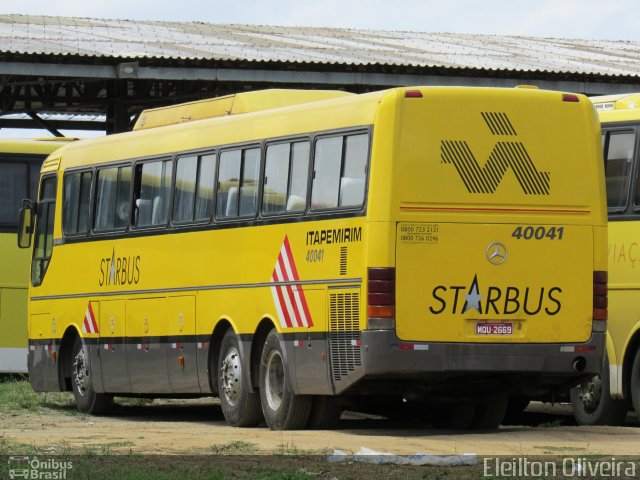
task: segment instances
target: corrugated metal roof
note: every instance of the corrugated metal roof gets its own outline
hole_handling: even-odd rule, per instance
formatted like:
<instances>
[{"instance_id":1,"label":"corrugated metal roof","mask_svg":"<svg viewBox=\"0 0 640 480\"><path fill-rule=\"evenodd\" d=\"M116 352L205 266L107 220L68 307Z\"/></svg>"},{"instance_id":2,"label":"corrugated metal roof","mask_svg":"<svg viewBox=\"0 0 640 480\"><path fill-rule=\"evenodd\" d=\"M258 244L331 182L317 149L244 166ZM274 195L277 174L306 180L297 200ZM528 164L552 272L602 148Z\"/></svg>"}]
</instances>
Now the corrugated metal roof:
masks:
<instances>
[{"instance_id":1,"label":"corrugated metal roof","mask_svg":"<svg viewBox=\"0 0 640 480\"><path fill-rule=\"evenodd\" d=\"M155 58L193 60L230 60L363 65L378 64L407 66L553 72L558 73L640 76L640 42L543 38L512 36L321 28L215 24L196 22L146 21L15 15L0 15L0 50L6 53L96 56L134 59Z\"/></svg>"}]
</instances>

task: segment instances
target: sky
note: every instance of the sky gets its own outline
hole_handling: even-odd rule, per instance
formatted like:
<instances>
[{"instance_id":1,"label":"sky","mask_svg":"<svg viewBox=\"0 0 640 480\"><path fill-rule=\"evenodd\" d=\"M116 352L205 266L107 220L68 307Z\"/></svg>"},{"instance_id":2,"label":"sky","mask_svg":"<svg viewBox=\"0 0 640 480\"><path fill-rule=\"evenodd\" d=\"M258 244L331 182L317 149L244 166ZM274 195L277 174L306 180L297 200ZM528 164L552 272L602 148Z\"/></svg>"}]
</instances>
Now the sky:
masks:
<instances>
[{"instance_id":1,"label":"sky","mask_svg":"<svg viewBox=\"0 0 640 480\"><path fill-rule=\"evenodd\" d=\"M15 0L0 7L0 14L17 14L173 21L198 21L212 23L231 23L288 26L333 27L363 29L513 35L564 38L627 40L640 41L640 29L637 22L638 0L381 0L155 0L151 1L119 0ZM0 136L34 136L39 132L1 129ZM64 133L78 136L77 132Z\"/></svg>"}]
</instances>

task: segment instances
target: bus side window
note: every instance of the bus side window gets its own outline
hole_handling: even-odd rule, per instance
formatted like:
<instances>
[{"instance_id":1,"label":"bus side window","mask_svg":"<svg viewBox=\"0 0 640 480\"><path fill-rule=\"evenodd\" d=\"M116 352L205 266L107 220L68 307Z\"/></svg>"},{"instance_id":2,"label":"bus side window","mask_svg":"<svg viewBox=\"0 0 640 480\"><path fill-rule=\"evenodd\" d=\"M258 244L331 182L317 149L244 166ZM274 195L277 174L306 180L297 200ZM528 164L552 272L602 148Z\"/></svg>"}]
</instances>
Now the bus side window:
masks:
<instances>
[{"instance_id":1,"label":"bus side window","mask_svg":"<svg viewBox=\"0 0 640 480\"><path fill-rule=\"evenodd\" d=\"M89 212L92 172L80 172L67 174L64 178L63 195L63 233L67 235L86 234L89 229Z\"/></svg>"},{"instance_id":2,"label":"bus side window","mask_svg":"<svg viewBox=\"0 0 640 480\"><path fill-rule=\"evenodd\" d=\"M210 220L213 206L213 186L215 171L215 155L210 154L203 156L190 156L178 158L176 168L176 176L173 218L175 223Z\"/></svg>"},{"instance_id":3,"label":"bus side window","mask_svg":"<svg viewBox=\"0 0 640 480\"><path fill-rule=\"evenodd\" d=\"M18 220L18 212L22 205L22 200L27 198L27 164L24 162L16 163L10 162L4 162L0 164L0 192L2 192L2 202L0 202L0 226L13 228L17 226Z\"/></svg>"},{"instance_id":4,"label":"bus side window","mask_svg":"<svg viewBox=\"0 0 640 480\"><path fill-rule=\"evenodd\" d=\"M134 225L137 227L143 227L165 225L168 220L168 216L170 201L172 170L173 162L170 160L147 162L137 165L135 176L135 189L134 193L135 207Z\"/></svg>"},{"instance_id":5,"label":"bus side window","mask_svg":"<svg viewBox=\"0 0 640 480\"><path fill-rule=\"evenodd\" d=\"M220 156L220 160L216 206L216 217L222 219L251 216L255 215L257 209L258 187L258 179L260 164L260 148L250 148L248 149L223 151Z\"/></svg>"},{"instance_id":6,"label":"bus side window","mask_svg":"<svg viewBox=\"0 0 640 480\"><path fill-rule=\"evenodd\" d=\"M357 207L362 206L364 199L367 161L368 157L368 134L357 134L344 136L321 138L316 143L314 163L314 176L312 190L312 210L317 210L341 207Z\"/></svg>"},{"instance_id":7,"label":"bus side window","mask_svg":"<svg viewBox=\"0 0 640 480\"><path fill-rule=\"evenodd\" d=\"M271 145L267 147L262 210L263 214L273 214L285 212L295 213L304 211L306 207L310 143L307 141Z\"/></svg>"},{"instance_id":8,"label":"bus side window","mask_svg":"<svg viewBox=\"0 0 640 480\"><path fill-rule=\"evenodd\" d=\"M363 134L359 135L353 135L345 137L344 154L344 161L340 186L340 193L339 206L343 207L356 206L361 206L364 200L365 188L366 169L368 153L368 135Z\"/></svg>"},{"instance_id":9,"label":"bus side window","mask_svg":"<svg viewBox=\"0 0 640 480\"><path fill-rule=\"evenodd\" d=\"M314 176L312 189L311 208L315 210L338 207L341 163L343 136L335 137L322 138L317 141L315 147L314 170Z\"/></svg>"},{"instance_id":10,"label":"bus side window","mask_svg":"<svg viewBox=\"0 0 640 480\"><path fill-rule=\"evenodd\" d=\"M38 204L34 245L32 267L32 282L34 286L40 285L47 270L52 253L53 245L53 237L56 189L57 185L57 180L55 176L43 177Z\"/></svg>"},{"instance_id":11,"label":"bus side window","mask_svg":"<svg viewBox=\"0 0 640 480\"><path fill-rule=\"evenodd\" d=\"M94 220L94 230L99 232L125 228L129 225L129 197L131 177L131 168L128 166L120 166L101 169L97 171L96 192L96 202Z\"/></svg>"},{"instance_id":12,"label":"bus side window","mask_svg":"<svg viewBox=\"0 0 640 480\"><path fill-rule=\"evenodd\" d=\"M629 189L629 183L635 143L635 134L632 132L611 132L609 135L608 147L605 158L607 200L608 208L617 211L622 211L626 208Z\"/></svg>"}]
</instances>

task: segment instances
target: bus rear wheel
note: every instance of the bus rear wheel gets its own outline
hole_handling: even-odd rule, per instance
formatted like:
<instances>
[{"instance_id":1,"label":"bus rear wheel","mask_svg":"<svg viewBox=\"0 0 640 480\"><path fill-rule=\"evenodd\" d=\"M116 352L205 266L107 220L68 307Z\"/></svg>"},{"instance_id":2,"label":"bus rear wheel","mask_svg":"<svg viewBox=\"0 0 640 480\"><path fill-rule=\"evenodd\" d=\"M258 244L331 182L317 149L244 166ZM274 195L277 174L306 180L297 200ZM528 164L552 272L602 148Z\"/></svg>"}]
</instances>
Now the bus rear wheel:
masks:
<instances>
[{"instance_id":1,"label":"bus rear wheel","mask_svg":"<svg viewBox=\"0 0 640 480\"><path fill-rule=\"evenodd\" d=\"M610 378L608 358L605 357L603 368L601 373L571 389L570 396L574 417L579 425L620 425L623 423L628 411L628 404L627 400L612 399L610 395Z\"/></svg>"},{"instance_id":2,"label":"bus rear wheel","mask_svg":"<svg viewBox=\"0 0 640 480\"><path fill-rule=\"evenodd\" d=\"M635 356L632 368L631 374L630 385L630 389L631 397L634 409L637 417L640 418L640 348Z\"/></svg>"},{"instance_id":3,"label":"bus rear wheel","mask_svg":"<svg viewBox=\"0 0 640 480\"><path fill-rule=\"evenodd\" d=\"M262 420L262 414L260 406L260 398L257 392L251 392L243 371L243 367L238 338L233 329L228 329L225 333L221 343L218 364L218 372L217 379L219 396L222 412L228 424L237 427L250 427L258 425Z\"/></svg>"},{"instance_id":4,"label":"bus rear wheel","mask_svg":"<svg viewBox=\"0 0 640 480\"><path fill-rule=\"evenodd\" d=\"M312 401L312 396L302 396L293 394L289 382L289 373L287 363L276 330L272 330L266 338L261 357L259 380L262 409L266 423L273 430L290 430L305 429L311 411Z\"/></svg>"},{"instance_id":5,"label":"bus rear wheel","mask_svg":"<svg viewBox=\"0 0 640 480\"><path fill-rule=\"evenodd\" d=\"M90 361L88 347L84 344L79 336L76 336L72 347L71 370L72 377L71 381L73 394L78 411L96 415L107 413L113 407L113 396L111 395L96 392L93 386L93 374Z\"/></svg>"},{"instance_id":6,"label":"bus rear wheel","mask_svg":"<svg viewBox=\"0 0 640 480\"><path fill-rule=\"evenodd\" d=\"M306 428L313 430L325 430L333 428L339 423L341 415L344 409L343 403L341 398L335 396L323 395L318 395L313 397L311 410Z\"/></svg>"},{"instance_id":7,"label":"bus rear wheel","mask_svg":"<svg viewBox=\"0 0 640 480\"><path fill-rule=\"evenodd\" d=\"M474 418L476 409L476 405L470 402L457 402L444 405L439 405L429 412L432 416L431 422L435 428L441 429L458 430L465 430L469 428Z\"/></svg>"},{"instance_id":8,"label":"bus rear wheel","mask_svg":"<svg viewBox=\"0 0 640 480\"><path fill-rule=\"evenodd\" d=\"M504 396L498 396L483 401L477 404L470 428L480 430L493 430L498 428L501 424L504 418L508 402L508 397Z\"/></svg>"}]
</instances>

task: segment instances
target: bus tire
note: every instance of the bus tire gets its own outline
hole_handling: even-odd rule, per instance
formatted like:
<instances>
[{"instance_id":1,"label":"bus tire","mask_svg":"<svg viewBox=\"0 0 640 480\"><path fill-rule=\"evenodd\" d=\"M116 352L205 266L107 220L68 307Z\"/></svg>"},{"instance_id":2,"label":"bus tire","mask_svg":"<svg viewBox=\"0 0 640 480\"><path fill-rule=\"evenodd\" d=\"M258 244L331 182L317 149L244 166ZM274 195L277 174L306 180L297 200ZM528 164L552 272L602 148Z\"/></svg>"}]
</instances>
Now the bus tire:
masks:
<instances>
[{"instance_id":1,"label":"bus tire","mask_svg":"<svg viewBox=\"0 0 640 480\"><path fill-rule=\"evenodd\" d=\"M76 336L72 347L71 370L71 384L76 406L79 412L98 415L107 413L113 407L113 395L96 392L93 386L93 374L90 362L88 349L79 336Z\"/></svg>"},{"instance_id":2,"label":"bus tire","mask_svg":"<svg viewBox=\"0 0 640 480\"><path fill-rule=\"evenodd\" d=\"M632 403L637 417L640 418L640 348L636 353L633 364L631 372L630 385L630 389Z\"/></svg>"},{"instance_id":3,"label":"bus tire","mask_svg":"<svg viewBox=\"0 0 640 480\"><path fill-rule=\"evenodd\" d=\"M229 328L225 333L220 346L217 372L218 394L223 415L228 424L235 427L253 427L262 422L262 413L260 405L260 398L258 392L251 392L250 388L245 379L238 338L233 329Z\"/></svg>"},{"instance_id":4,"label":"bus tire","mask_svg":"<svg viewBox=\"0 0 640 480\"><path fill-rule=\"evenodd\" d=\"M306 427L313 430L325 430L333 428L338 424L343 410L343 406L340 397L325 395L312 396L312 405L308 421Z\"/></svg>"},{"instance_id":5,"label":"bus tire","mask_svg":"<svg viewBox=\"0 0 640 480\"><path fill-rule=\"evenodd\" d=\"M508 396L498 396L486 400L477 404L473 419L470 425L471 429L482 430L495 430L500 426L504 418L508 402Z\"/></svg>"},{"instance_id":6,"label":"bus tire","mask_svg":"<svg viewBox=\"0 0 640 480\"><path fill-rule=\"evenodd\" d=\"M510 424L520 422L522 421L524 412L530 403L529 399L525 397L509 397L504 417L503 422Z\"/></svg>"},{"instance_id":7,"label":"bus tire","mask_svg":"<svg viewBox=\"0 0 640 480\"><path fill-rule=\"evenodd\" d=\"M273 329L266 338L261 357L259 380L262 409L266 423L273 430L291 430L304 429L308 421L312 404L312 396L293 395L289 384L288 367L282 350L277 331Z\"/></svg>"},{"instance_id":8,"label":"bus tire","mask_svg":"<svg viewBox=\"0 0 640 480\"><path fill-rule=\"evenodd\" d=\"M458 403L443 405L437 404L430 413L433 415L431 422L435 428L441 429L460 430L465 430L469 428L474 418L476 407L472 402L459 402Z\"/></svg>"},{"instance_id":9,"label":"bus tire","mask_svg":"<svg viewBox=\"0 0 640 480\"><path fill-rule=\"evenodd\" d=\"M610 379L609 362L607 357L605 357L602 373L584 382L570 390L570 396L574 418L579 425L620 425L623 423L628 411L629 404L627 400L612 399L610 395Z\"/></svg>"}]
</instances>

